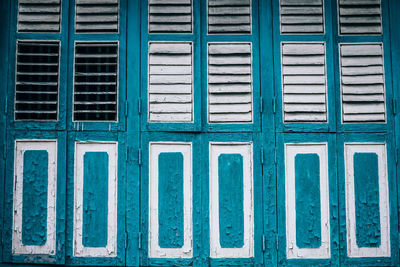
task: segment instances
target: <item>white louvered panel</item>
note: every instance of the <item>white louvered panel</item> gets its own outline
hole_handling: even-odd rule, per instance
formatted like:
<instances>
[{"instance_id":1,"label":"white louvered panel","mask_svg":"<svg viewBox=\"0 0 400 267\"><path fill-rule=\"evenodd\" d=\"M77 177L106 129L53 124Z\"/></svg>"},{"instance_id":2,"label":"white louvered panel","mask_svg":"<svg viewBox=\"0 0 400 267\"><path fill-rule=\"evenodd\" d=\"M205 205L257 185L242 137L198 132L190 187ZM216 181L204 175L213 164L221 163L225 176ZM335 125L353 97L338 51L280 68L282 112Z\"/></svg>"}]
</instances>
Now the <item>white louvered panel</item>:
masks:
<instances>
[{"instance_id":1,"label":"white louvered panel","mask_svg":"<svg viewBox=\"0 0 400 267\"><path fill-rule=\"evenodd\" d=\"M339 0L339 26L340 34L382 34L381 15L381 0Z\"/></svg>"},{"instance_id":2,"label":"white louvered panel","mask_svg":"<svg viewBox=\"0 0 400 267\"><path fill-rule=\"evenodd\" d=\"M282 43L282 73L283 95L283 110L285 122L327 122L327 106L326 83L325 48L325 43Z\"/></svg>"},{"instance_id":3,"label":"white louvered panel","mask_svg":"<svg viewBox=\"0 0 400 267\"><path fill-rule=\"evenodd\" d=\"M252 80L252 49L250 43L208 43L208 119L210 123L248 123L252 122L253 113Z\"/></svg>"},{"instance_id":4,"label":"white louvered panel","mask_svg":"<svg viewBox=\"0 0 400 267\"><path fill-rule=\"evenodd\" d=\"M386 118L385 93L383 53L383 47L381 43L363 44L340 44L340 50L342 109L342 118L343 122L352 123L375 122L385 122Z\"/></svg>"},{"instance_id":5,"label":"white louvered panel","mask_svg":"<svg viewBox=\"0 0 400 267\"><path fill-rule=\"evenodd\" d=\"M119 0L76 0L75 29L76 33L118 33L119 15Z\"/></svg>"},{"instance_id":6,"label":"white louvered panel","mask_svg":"<svg viewBox=\"0 0 400 267\"><path fill-rule=\"evenodd\" d=\"M251 7L251 0L208 0L208 34L251 34L251 24L252 26L251 17L252 12Z\"/></svg>"},{"instance_id":7,"label":"white louvered panel","mask_svg":"<svg viewBox=\"0 0 400 267\"><path fill-rule=\"evenodd\" d=\"M61 4L61 0L18 0L18 32L60 32L60 24Z\"/></svg>"},{"instance_id":8,"label":"white louvered panel","mask_svg":"<svg viewBox=\"0 0 400 267\"><path fill-rule=\"evenodd\" d=\"M192 33L192 0L149 0L148 13L149 11L149 33Z\"/></svg>"},{"instance_id":9,"label":"white louvered panel","mask_svg":"<svg viewBox=\"0 0 400 267\"><path fill-rule=\"evenodd\" d=\"M280 12L281 34L316 34L324 32L324 4L323 0L280 0Z\"/></svg>"},{"instance_id":10,"label":"white louvered panel","mask_svg":"<svg viewBox=\"0 0 400 267\"><path fill-rule=\"evenodd\" d=\"M193 86L192 42L149 42L149 49L148 104L149 113L148 118L150 122L193 122Z\"/></svg>"}]
</instances>

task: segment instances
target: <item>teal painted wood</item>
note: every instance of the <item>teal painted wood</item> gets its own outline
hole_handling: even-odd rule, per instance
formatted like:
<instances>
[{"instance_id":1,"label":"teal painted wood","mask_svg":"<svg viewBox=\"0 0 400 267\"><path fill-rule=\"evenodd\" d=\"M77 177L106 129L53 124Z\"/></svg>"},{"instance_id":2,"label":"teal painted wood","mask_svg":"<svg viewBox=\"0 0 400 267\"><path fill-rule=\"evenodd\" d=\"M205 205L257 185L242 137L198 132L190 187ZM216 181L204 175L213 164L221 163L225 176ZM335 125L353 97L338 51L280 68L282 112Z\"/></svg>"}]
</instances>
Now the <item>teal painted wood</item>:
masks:
<instances>
[{"instance_id":1,"label":"teal painted wood","mask_svg":"<svg viewBox=\"0 0 400 267\"><path fill-rule=\"evenodd\" d=\"M395 145L396 149L393 153L394 157L398 159L400 155L399 153L400 141L400 121L398 109L400 107L398 104L400 100L400 77L393 74L399 73L400 69L400 32L398 29L400 24L400 18L397 14L395 10L398 10L400 7L400 3L397 1L389 1L390 34L391 48L390 55L392 60L393 90L393 94L395 107L394 126L394 138L393 145ZM396 162L396 179L395 181L397 185L400 183L400 168L397 159ZM399 217L400 211L400 199L398 199L397 204L397 213ZM400 186L397 189L397 195L400 195ZM398 224L397 229L400 230L400 224Z\"/></svg>"},{"instance_id":2,"label":"teal painted wood","mask_svg":"<svg viewBox=\"0 0 400 267\"><path fill-rule=\"evenodd\" d=\"M250 265L258 265L263 264L263 249L262 240L264 222L262 208L263 210L262 202L263 196L262 183L263 185L261 162L261 154L260 150L261 146L261 135L254 133L246 133L211 133L203 135L201 140L202 150L202 159L201 166L203 179L202 180L202 219L203 231L201 247L202 251L202 258L206 260L206 264L213 266ZM253 201L254 206L253 210L254 214L254 256L251 258L209 258L210 252L210 214L209 205L210 198L209 194L210 190L209 183L210 183L209 168L210 164L209 159L209 142L232 142L234 143L239 142L252 143L252 161L253 167L252 171L253 187Z\"/></svg>"},{"instance_id":3,"label":"teal painted wood","mask_svg":"<svg viewBox=\"0 0 400 267\"><path fill-rule=\"evenodd\" d=\"M202 182L201 168L202 158L200 140L201 140L199 135L183 133L149 132L142 132L141 136L142 160L140 172L140 181L141 185L140 190L140 224L141 234L140 265L145 266L152 266L191 265L198 266L206 264L206 259L202 257L203 246L202 244L204 235L203 231L202 196L202 190L200 190ZM150 166L149 155L149 142L192 142L192 209L193 231L192 236L193 254L193 258L149 258L149 251L149 170ZM176 209L173 206L168 209Z\"/></svg>"},{"instance_id":4,"label":"teal painted wood","mask_svg":"<svg viewBox=\"0 0 400 267\"><path fill-rule=\"evenodd\" d=\"M320 34L281 34L280 27L279 1L272 1L273 26L273 52L274 72L276 111L275 119L276 129L277 132L334 132L336 129L336 120L335 99L337 88L334 83L334 71L337 69L334 67L333 44L334 34L332 37L332 30L335 19L332 15L333 13L331 5L331 0L324 0L324 20L325 26L324 33ZM293 122L283 122L283 92L281 66L281 46L282 42L324 42L326 51L325 57L326 63L326 76L327 116L328 120L326 123L310 122L299 123Z\"/></svg>"},{"instance_id":5,"label":"teal painted wood","mask_svg":"<svg viewBox=\"0 0 400 267\"><path fill-rule=\"evenodd\" d=\"M67 142L68 153L67 154L67 161L72 164L68 164L66 185L67 189L66 214L67 218L66 223L66 264L79 266L90 265L106 265L121 266L125 265L125 245L127 241L125 232L126 230L125 226L126 190L126 165L127 159L126 148L126 139L125 134L113 132L95 132L90 131L86 132L69 132ZM117 178L117 207L116 211L117 217L117 222L115 231L117 240L116 245L116 255L110 257L92 256L74 256L73 250L74 214L74 191L75 163L74 159L75 155L76 141L84 144L117 142ZM98 239L95 239L97 244Z\"/></svg>"},{"instance_id":6,"label":"teal painted wood","mask_svg":"<svg viewBox=\"0 0 400 267\"><path fill-rule=\"evenodd\" d=\"M3 218L5 195L4 187L5 183L5 168L7 131L6 130L6 118L7 109L6 105L7 101L8 81L8 60L9 38L9 30L3 30L0 38L4 41L0 43L0 55L2 59L0 66L0 79L4 81L0 95L0 106L4 108L2 108L0 114L0 150L3 154L0 158L0 195L3 197L0 197L0 240L3 240ZM10 1L0 1L0 23L5 29L9 29L9 19ZM0 248L0 262L2 262L3 256L3 245Z\"/></svg>"},{"instance_id":7,"label":"teal painted wood","mask_svg":"<svg viewBox=\"0 0 400 267\"><path fill-rule=\"evenodd\" d=\"M16 46L17 40L55 40L60 42L59 79L59 86L58 91L59 95L58 100L58 119L54 121L20 121L14 119L15 92L16 72L15 68L10 68L8 76L7 111L7 126L11 129L26 130L24 129L41 130L63 130L66 128L67 110L67 92L66 85L68 81L66 73L68 69L67 67L68 55L67 56L68 46L67 42L68 36L68 13L69 5L68 1L62 1L61 12L61 33L17 33L17 17L18 1L10 1L10 29L10 38L9 61L14 67L16 60Z\"/></svg>"},{"instance_id":8,"label":"teal painted wood","mask_svg":"<svg viewBox=\"0 0 400 267\"><path fill-rule=\"evenodd\" d=\"M23 130L13 131L8 131L8 137L6 146L7 152L5 181L4 210L4 224L3 263L17 263L64 264L65 258L65 199L66 189L65 185L66 173L66 134L63 132L55 132ZM55 255L36 255L20 254L12 255L12 248L13 208L13 193L14 175L16 175L14 168L15 139L32 140L57 140L57 173L56 212L56 227L55 231L56 245ZM36 202L32 203L40 207L40 210L43 211L43 206ZM35 161L36 165L32 165L37 172L36 166L41 165ZM40 226L34 226L42 229L45 227L42 223ZM35 243L39 237L34 237ZM36 216L42 216L38 214Z\"/></svg>"},{"instance_id":9,"label":"teal painted wood","mask_svg":"<svg viewBox=\"0 0 400 267\"><path fill-rule=\"evenodd\" d=\"M335 36L333 48L334 56L334 64L336 64L334 68L335 76L335 87L340 88L339 50L338 43L382 43L383 45L384 75L385 85L386 123L342 123L341 101L340 90L337 90L336 101L337 131L340 132L390 132L394 125L394 121L393 116L394 112L392 98L393 100L392 81L392 60L390 55L392 50L390 41L391 37L394 33L389 26L389 7L394 4L395 1L385 0L381 0L382 18L382 35L355 35L349 36L339 35L338 32L337 13L337 1L332 1L332 13L334 21L332 31L333 36Z\"/></svg>"},{"instance_id":10,"label":"teal painted wood","mask_svg":"<svg viewBox=\"0 0 400 267\"><path fill-rule=\"evenodd\" d=\"M126 95L127 75L127 46L126 48L127 40L127 0L119 0L119 33L75 33L75 4L76 0L63 1L68 3L69 11L69 29L65 31L68 38L68 44L64 45L69 48L65 53L68 57L68 61L65 63L68 68L65 73L67 82L66 83L67 99L68 106L67 127L69 131L125 131L126 129L126 117L128 110ZM74 70L74 45L76 41L118 41L118 68L117 73L118 77L117 86L117 121L106 122L96 121L73 121L73 104Z\"/></svg>"},{"instance_id":11,"label":"teal painted wood","mask_svg":"<svg viewBox=\"0 0 400 267\"><path fill-rule=\"evenodd\" d=\"M398 228L397 202L396 204L397 197L396 184L395 167L396 165L394 156L394 141L392 134L378 133L372 133L368 134L364 133L347 133L338 135L337 140L338 178L339 192L339 214L340 230L339 234L340 238L340 264L343 265L361 265L360 264L372 266L393 265L398 265L399 258L398 249ZM387 152L387 166L388 180L389 196L390 232L390 257L351 258L347 257L346 230L346 218L345 195L345 176L344 153L344 143L354 143L385 143ZM375 224L369 220L371 218L361 218L357 223L367 225ZM370 239L369 237L368 242L372 248L375 241L376 243L376 237ZM366 180L364 176L362 180Z\"/></svg>"},{"instance_id":12,"label":"teal painted wood","mask_svg":"<svg viewBox=\"0 0 400 267\"><path fill-rule=\"evenodd\" d=\"M336 170L337 163L336 158L336 138L334 134L318 133L279 133L277 137L277 215L278 247L277 251L278 255L278 266L293 266L316 265L326 266L339 265L339 231L338 208L337 210L338 202L337 175ZM329 199L330 247L330 258L324 259L287 259L286 254L286 216L285 183L285 159L284 144L286 143L327 143L328 160L327 164L328 170L329 194ZM307 222L312 224L314 218L308 214ZM304 187L309 184L304 183Z\"/></svg>"},{"instance_id":13,"label":"teal painted wood","mask_svg":"<svg viewBox=\"0 0 400 267\"><path fill-rule=\"evenodd\" d=\"M184 240L184 190L183 186L184 182L183 169L183 161L184 161L182 153L178 152L164 152L159 154L158 159L158 164L159 186L158 190L159 198L158 208L159 224L159 246L162 248L179 248L183 246Z\"/></svg>"},{"instance_id":14,"label":"teal painted wood","mask_svg":"<svg viewBox=\"0 0 400 267\"><path fill-rule=\"evenodd\" d=\"M204 67L201 66L200 29L200 1L192 1L193 14L192 29L192 33L178 34L173 33L169 34L149 34L148 27L148 1L142 1L141 6L141 21L140 19L141 33L140 41L141 61L140 94L139 98L141 114L140 121L143 131L167 131L174 132L178 131L189 132L199 131L201 130L203 109L201 99L203 98L203 94L201 90L201 81L200 76ZM173 41L180 42L192 42L192 53L193 75L192 80L193 100L193 122L148 122L148 115L148 46L150 41L164 41L169 42Z\"/></svg>"},{"instance_id":15,"label":"teal painted wood","mask_svg":"<svg viewBox=\"0 0 400 267\"><path fill-rule=\"evenodd\" d=\"M272 1L259 1L259 12L260 56L260 78L261 96L263 100L263 110L261 110L262 117L261 142L260 149L262 153L262 185L262 195L263 233L262 240L264 248L263 257L263 264L267 266L273 266L277 265L277 241L277 208L276 204L277 198L277 192L276 185L277 181L276 170L276 155L275 134L276 108L275 101L276 97L274 67L271 63L274 59L274 52L273 29Z\"/></svg>"},{"instance_id":16,"label":"teal painted wood","mask_svg":"<svg viewBox=\"0 0 400 267\"><path fill-rule=\"evenodd\" d=\"M126 62L126 70L129 75L126 75L126 81L128 109L126 115L126 131L125 135L126 139L126 175L125 186L126 194L125 217L126 255L125 257L127 266L138 266L139 262L140 250L142 246L141 241L143 237L140 227L140 171L139 154L140 126L139 114L141 113L139 109L141 68L141 49L140 35L141 19L141 9L142 1L136 0L127 1L127 15L125 19L127 24L126 35L126 53L128 60Z\"/></svg>"},{"instance_id":17,"label":"teal painted wood","mask_svg":"<svg viewBox=\"0 0 400 267\"><path fill-rule=\"evenodd\" d=\"M107 243L107 237L108 191L108 179L109 167L108 169L109 158L107 152L86 152L83 159L84 168L83 181L83 208L84 212L83 217L83 238L82 242L85 247L104 247Z\"/></svg>"},{"instance_id":18,"label":"teal painted wood","mask_svg":"<svg viewBox=\"0 0 400 267\"><path fill-rule=\"evenodd\" d=\"M300 248L317 248L321 246L321 214L320 183L320 160L318 154L312 153L307 154L297 154L295 157L295 182L296 186L295 190L296 206L296 236L297 246Z\"/></svg>"},{"instance_id":19,"label":"teal painted wood","mask_svg":"<svg viewBox=\"0 0 400 267\"><path fill-rule=\"evenodd\" d=\"M378 155L375 153L354 153L354 169L355 193L356 239L357 243L359 247L379 247L381 244L381 234L379 212L379 184L378 161Z\"/></svg>"},{"instance_id":20,"label":"teal painted wood","mask_svg":"<svg viewBox=\"0 0 400 267\"><path fill-rule=\"evenodd\" d=\"M46 224L47 220L47 210L48 204L47 200L48 188L48 160L49 162L48 153L46 150L28 150L24 152L23 173L23 189L22 230L22 244L27 245L42 245L46 244L47 228Z\"/></svg>"},{"instance_id":21,"label":"teal painted wood","mask_svg":"<svg viewBox=\"0 0 400 267\"><path fill-rule=\"evenodd\" d=\"M218 170L219 188L218 192L219 196L219 207L220 215L219 219L220 243L222 248L239 248L244 246L244 236L243 189L243 156L239 154L221 154L218 158Z\"/></svg>"}]
</instances>

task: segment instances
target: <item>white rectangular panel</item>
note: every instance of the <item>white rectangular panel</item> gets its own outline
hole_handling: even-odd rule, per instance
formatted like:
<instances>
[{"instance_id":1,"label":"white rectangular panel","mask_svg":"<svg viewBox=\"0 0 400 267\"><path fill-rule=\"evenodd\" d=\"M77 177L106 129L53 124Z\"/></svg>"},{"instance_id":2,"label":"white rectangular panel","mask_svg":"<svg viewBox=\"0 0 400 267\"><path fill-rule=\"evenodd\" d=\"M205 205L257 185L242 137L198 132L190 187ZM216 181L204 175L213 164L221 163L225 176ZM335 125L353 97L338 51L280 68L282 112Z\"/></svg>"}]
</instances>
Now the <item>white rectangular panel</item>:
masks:
<instances>
[{"instance_id":1,"label":"white rectangular panel","mask_svg":"<svg viewBox=\"0 0 400 267\"><path fill-rule=\"evenodd\" d=\"M327 143L287 143L285 146L285 189L286 211L286 253L288 259L319 259L330 258L330 237L329 186L328 163L328 147ZM297 246L296 235L296 219L295 172L295 158L297 154L311 154L309 153L318 154L320 163L320 196L321 220L320 224L321 234L321 246L317 248L300 248Z\"/></svg>"},{"instance_id":2,"label":"white rectangular panel","mask_svg":"<svg viewBox=\"0 0 400 267\"><path fill-rule=\"evenodd\" d=\"M73 256L78 257L115 257L117 254L117 206L118 176L117 172L118 166L118 142L91 142L77 141L75 144L74 171L74 205L73 228ZM86 152L106 152L108 155L108 201L107 228L107 245L104 247L85 247L83 244L83 209L84 163L84 156Z\"/></svg>"},{"instance_id":3,"label":"white rectangular panel","mask_svg":"<svg viewBox=\"0 0 400 267\"><path fill-rule=\"evenodd\" d=\"M210 225L210 258L249 258L254 257L254 200L253 177L253 155L252 151L253 147L252 143L221 143L213 142L209 144L209 213ZM219 168L218 163L218 159L221 154L240 154L243 158L243 206L244 228L244 242L242 247L238 248L225 248L221 247L220 240L219 211L219 178L218 174Z\"/></svg>"},{"instance_id":4,"label":"white rectangular panel","mask_svg":"<svg viewBox=\"0 0 400 267\"><path fill-rule=\"evenodd\" d=\"M149 254L149 258L189 258L193 257L193 234L192 211L192 143L170 142L153 142L149 144L149 232L148 230ZM184 221L183 225L184 229L183 246L179 248L161 248L159 244L159 209L159 198L158 191L159 193L158 165L159 153L180 152L183 156L183 199L184 203L183 210Z\"/></svg>"},{"instance_id":5,"label":"white rectangular panel","mask_svg":"<svg viewBox=\"0 0 400 267\"><path fill-rule=\"evenodd\" d=\"M348 257L390 257L391 253L390 248L390 223L389 200L388 180L387 159L386 144L382 143L344 143L345 175L345 183L346 211L347 253ZM379 192L380 230L381 242L378 247L359 247L357 243L356 234L355 186L354 175L354 153L375 153L378 157Z\"/></svg>"},{"instance_id":6,"label":"white rectangular panel","mask_svg":"<svg viewBox=\"0 0 400 267\"><path fill-rule=\"evenodd\" d=\"M12 254L42 254L55 255L56 249L56 213L57 191L57 140L15 140L15 152L14 171L15 171L13 187L13 220L12 243ZM45 150L48 154L48 169L47 202L47 210L46 229L47 233L45 245L23 245L22 240L22 230L23 190L24 168L24 152L32 150Z\"/></svg>"}]
</instances>

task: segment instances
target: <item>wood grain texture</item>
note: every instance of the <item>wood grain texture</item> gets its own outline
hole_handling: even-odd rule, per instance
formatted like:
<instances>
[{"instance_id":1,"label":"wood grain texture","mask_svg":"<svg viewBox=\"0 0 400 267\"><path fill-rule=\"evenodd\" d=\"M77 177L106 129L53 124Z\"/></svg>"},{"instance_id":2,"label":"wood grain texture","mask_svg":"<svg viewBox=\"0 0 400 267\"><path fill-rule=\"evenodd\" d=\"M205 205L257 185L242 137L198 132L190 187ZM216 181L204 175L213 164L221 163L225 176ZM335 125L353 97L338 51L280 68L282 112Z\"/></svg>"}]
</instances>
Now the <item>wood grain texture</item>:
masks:
<instances>
[{"instance_id":1,"label":"wood grain texture","mask_svg":"<svg viewBox=\"0 0 400 267\"><path fill-rule=\"evenodd\" d=\"M251 19L252 13L251 0L237 0L229 1L225 0L221 1L217 0L209 0L207 9L208 13L208 34L250 34L252 30L252 23Z\"/></svg>"},{"instance_id":2,"label":"wood grain texture","mask_svg":"<svg viewBox=\"0 0 400 267\"><path fill-rule=\"evenodd\" d=\"M76 5L75 22L75 31L78 33L117 33L119 30L119 0L76 0L75 5Z\"/></svg>"}]
</instances>

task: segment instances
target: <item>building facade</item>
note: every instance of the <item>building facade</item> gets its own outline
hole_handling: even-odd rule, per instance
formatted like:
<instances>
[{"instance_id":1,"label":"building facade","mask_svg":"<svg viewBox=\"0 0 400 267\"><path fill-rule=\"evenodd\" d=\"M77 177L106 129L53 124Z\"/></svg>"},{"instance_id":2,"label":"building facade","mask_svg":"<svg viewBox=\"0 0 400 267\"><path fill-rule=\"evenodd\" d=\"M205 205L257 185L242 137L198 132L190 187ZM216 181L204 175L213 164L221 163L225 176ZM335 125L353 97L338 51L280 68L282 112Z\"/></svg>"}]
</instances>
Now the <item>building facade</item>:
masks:
<instances>
[{"instance_id":1,"label":"building facade","mask_svg":"<svg viewBox=\"0 0 400 267\"><path fill-rule=\"evenodd\" d=\"M0 0L0 81L0 151L0 232L1 236L0 263L134 266L160 266L183 265L206 266L350 265L399 266L399 190L400 170L398 166L400 126L398 101L400 97L400 1L390 0L142 0Z\"/></svg>"}]
</instances>

